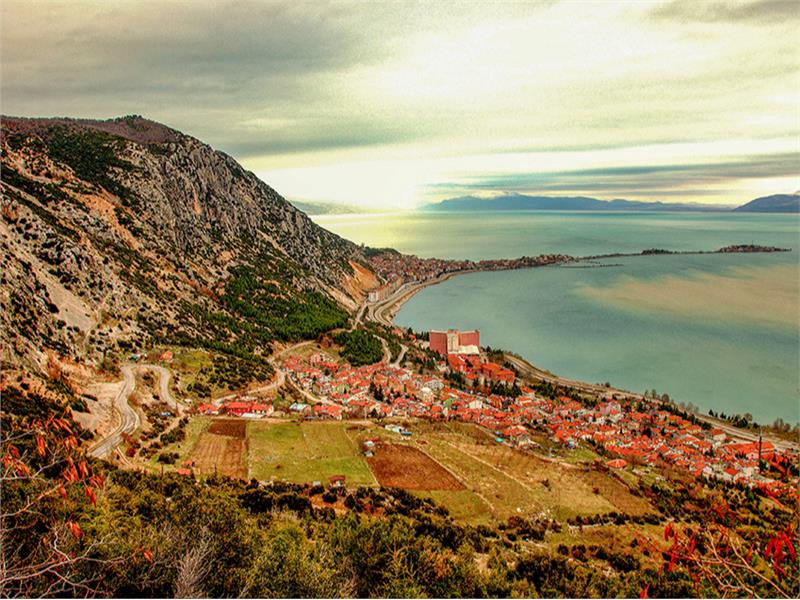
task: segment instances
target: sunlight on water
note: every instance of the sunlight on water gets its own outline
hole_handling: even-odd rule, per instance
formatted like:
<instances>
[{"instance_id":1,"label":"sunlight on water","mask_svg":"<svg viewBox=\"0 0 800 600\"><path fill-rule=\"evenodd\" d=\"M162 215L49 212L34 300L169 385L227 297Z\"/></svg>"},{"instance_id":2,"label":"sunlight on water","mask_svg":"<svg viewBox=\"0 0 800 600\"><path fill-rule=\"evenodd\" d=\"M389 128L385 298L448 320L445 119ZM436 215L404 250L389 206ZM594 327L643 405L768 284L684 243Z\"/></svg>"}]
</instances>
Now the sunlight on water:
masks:
<instances>
[{"instance_id":1,"label":"sunlight on water","mask_svg":"<svg viewBox=\"0 0 800 600\"><path fill-rule=\"evenodd\" d=\"M790 330L797 327L800 316L797 300L800 296L800 271L792 266L785 265L765 268L739 268L726 275L715 275L700 271L695 271L685 276L667 276L647 281L630 277L621 278L612 285L605 287L583 286L580 291L590 297L628 310L660 313L679 317L760 324Z\"/></svg>"}]
</instances>

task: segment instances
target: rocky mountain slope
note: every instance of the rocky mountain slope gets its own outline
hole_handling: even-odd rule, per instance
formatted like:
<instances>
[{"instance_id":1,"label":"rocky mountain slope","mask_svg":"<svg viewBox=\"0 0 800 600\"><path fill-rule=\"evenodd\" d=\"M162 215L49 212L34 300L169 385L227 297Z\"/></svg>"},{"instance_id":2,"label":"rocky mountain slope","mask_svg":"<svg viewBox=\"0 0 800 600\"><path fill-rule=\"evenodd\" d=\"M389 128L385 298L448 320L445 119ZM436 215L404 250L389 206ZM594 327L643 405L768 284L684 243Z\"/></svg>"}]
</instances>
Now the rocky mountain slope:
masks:
<instances>
[{"instance_id":1,"label":"rocky mountain slope","mask_svg":"<svg viewBox=\"0 0 800 600\"><path fill-rule=\"evenodd\" d=\"M45 352L79 364L96 365L159 341L206 347L248 359L265 353L276 340L301 339L342 324L375 280L357 246L321 228L229 156L166 126L136 116L105 121L2 118L2 182L0 326L0 353L4 368L45 366Z\"/></svg>"}]
</instances>

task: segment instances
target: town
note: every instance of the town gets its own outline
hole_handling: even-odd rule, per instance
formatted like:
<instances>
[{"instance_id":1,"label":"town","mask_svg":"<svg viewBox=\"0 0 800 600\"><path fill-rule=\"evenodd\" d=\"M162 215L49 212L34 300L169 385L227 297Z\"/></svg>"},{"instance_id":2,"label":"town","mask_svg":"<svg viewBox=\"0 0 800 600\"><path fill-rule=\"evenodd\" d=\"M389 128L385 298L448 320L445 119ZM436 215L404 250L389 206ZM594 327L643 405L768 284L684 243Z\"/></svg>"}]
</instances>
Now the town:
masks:
<instances>
[{"instance_id":1,"label":"town","mask_svg":"<svg viewBox=\"0 0 800 600\"><path fill-rule=\"evenodd\" d=\"M481 350L479 331L429 331L427 341L414 341L437 356L436 374L420 374L408 368L391 365L386 361L355 368L321 350L306 357L288 355L279 366L285 375L306 401L292 403L288 410L309 419L415 419L433 422L458 421L475 424L493 433L496 443L512 446L524 452L537 450L531 433L538 432L569 449L585 443L609 458L603 468L620 469L628 467L673 467L699 477L746 485L772 497L797 501L796 477L789 471L799 458L794 448L781 450L768 441L742 442L730 438L723 430L685 414L671 406L643 396L637 400L621 399L610 393L606 397L590 399L563 395L550 396L520 383L514 370L488 361ZM201 414L227 414L255 418L272 415L274 407L265 401L242 397L218 405L204 404L198 409ZM507 394L491 393L500 384ZM395 327L393 334L405 334Z\"/></svg>"},{"instance_id":2,"label":"town","mask_svg":"<svg viewBox=\"0 0 800 600\"><path fill-rule=\"evenodd\" d=\"M527 268L565 263L576 261L574 257L562 254L545 254L532 257L525 256L513 259L495 259L475 261L469 260L452 260L433 258L422 258L412 255L402 254L386 249L370 257L369 261L371 269L385 282L379 287L369 292L368 298L369 302L383 301L405 284L422 283L451 274L473 271L494 271Z\"/></svg>"}]
</instances>

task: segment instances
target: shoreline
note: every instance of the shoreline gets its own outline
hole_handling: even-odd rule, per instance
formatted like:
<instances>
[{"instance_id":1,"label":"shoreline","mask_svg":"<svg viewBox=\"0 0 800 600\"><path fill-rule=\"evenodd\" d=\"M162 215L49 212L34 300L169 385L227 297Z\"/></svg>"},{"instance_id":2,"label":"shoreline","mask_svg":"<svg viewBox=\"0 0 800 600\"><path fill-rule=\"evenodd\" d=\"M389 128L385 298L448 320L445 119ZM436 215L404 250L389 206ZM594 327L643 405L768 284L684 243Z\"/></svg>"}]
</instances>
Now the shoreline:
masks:
<instances>
[{"instance_id":1,"label":"shoreline","mask_svg":"<svg viewBox=\"0 0 800 600\"><path fill-rule=\"evenodd\" d=\"M444 282L454 277L473 273L564 266L569 263L535 265L505 269L471 269L448 272L428 280L403 285L386 299L372 304L366 304L364 320L371 320L388 327L397 327L393 320L399 309L415 295L424 289ZM642 400L644 395L612 386L607 387L561 376L540 368L521 356L506 350L502 350L504 357L522 373L539 380L600 396L616 395L627 400L633 399ZM722 430L732 438L747 442L758 441L759 434L733 426L726 421L702 414L693 414L697 418ZM710 251L669 252L649 254L645 253L617 254L575 258L571 264L593 260L621 257L686 255L732 253L718 250ZM764 432L762 439L773 443L776 447L798 449L800 445L800 440L789 440ZM582 268L600 268L605 265L588 265ZM781 249L781 253L792 249Z\"/></svg>"},{"instance_id":2,"label":"shoreline","mask_svg":"<svg viewBox=\"0 0 800 600\"><path fill-rule=\"evenodd\" d=\"M394 326L393 319L401 306L422 289L441 283L457 276L473 273L518 270L548 267L579 268L602 268L621 265L591 264L591 261L604 260L613 258L678 256L697 255L765 253L777 253L792 252L792 248L783 248L767 246L733 245L714 250L671 251L659 249L650 249L633 253L612 253L568 258L562 261L542 264L522 264L515 266L493 268L476 266L476 268L456 270L441 274L429 280L404 284L389 297L373 304L365 303L366 310L364 318L375 321L390 327ZM522 257L514 260L521 261L529 257ZM490 261L476 261L476 265Z\"/></svg>"}]
</instances>

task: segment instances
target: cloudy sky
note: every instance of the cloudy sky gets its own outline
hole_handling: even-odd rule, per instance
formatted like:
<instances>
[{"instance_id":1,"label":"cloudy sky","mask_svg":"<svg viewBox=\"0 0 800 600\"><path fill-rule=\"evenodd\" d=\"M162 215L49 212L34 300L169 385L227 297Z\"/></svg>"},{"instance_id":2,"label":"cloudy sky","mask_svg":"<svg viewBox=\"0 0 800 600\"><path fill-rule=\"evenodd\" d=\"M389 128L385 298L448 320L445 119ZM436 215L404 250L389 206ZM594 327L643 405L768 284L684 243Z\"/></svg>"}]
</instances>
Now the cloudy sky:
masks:
<instances>
[{"instance_id":1,"label":"cloudy sky","mask_svg":"<svg viewBox=\"0 0 800 600\"><path fill-rule=\"evenodd\" d=\"M188 2L149 1L45 2L2 0L1 107L3 114L34 116L62 115L105 118L136 113L164 122L229 153L290 199L395 209L466 194L492 195L506 192L738 204L760 195L800 190L800 9L798 0L647 2L434 3Z\"/></svg>"}]
</instances>

